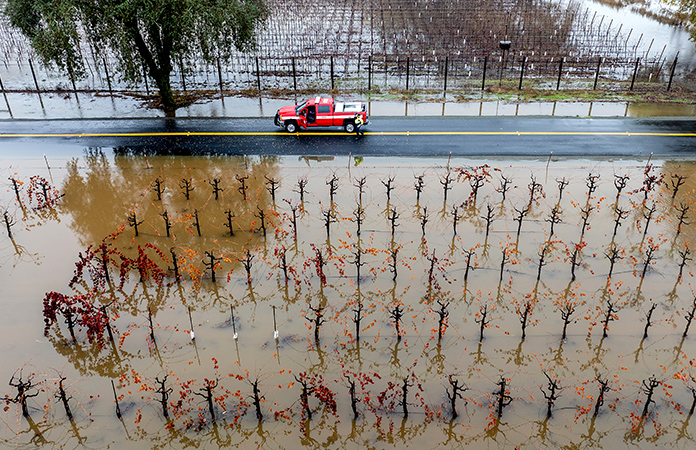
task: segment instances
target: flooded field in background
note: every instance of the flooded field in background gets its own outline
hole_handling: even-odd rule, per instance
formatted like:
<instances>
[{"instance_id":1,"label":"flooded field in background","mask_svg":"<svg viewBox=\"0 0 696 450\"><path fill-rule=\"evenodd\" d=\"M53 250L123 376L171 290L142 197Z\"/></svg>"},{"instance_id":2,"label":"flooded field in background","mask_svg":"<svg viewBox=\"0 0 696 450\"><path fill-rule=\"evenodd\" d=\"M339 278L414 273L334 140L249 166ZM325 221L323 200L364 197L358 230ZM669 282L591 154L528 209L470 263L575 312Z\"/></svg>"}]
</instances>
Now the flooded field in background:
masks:
<instances>
[{"instance_id":1,"label":"flooded field in background","mask_svg":"<svg viewBox=\"0 0 696 450\"><path fill-rule=\"evenodd\" d=\"M9 180L1 200L13 225L0 242L0 339L4 358L0 380L30 382L27 420L18 403L9 403L2 414L1 446L25 448L164 448L168 447L355 448L526 448L694 447L691 409L696 390L694 303L693 251L696 163L686 160L568 160L304 157L157 156L128 149L63 148L45 161L39 148L12 160L3 156L4 178L18 181L19 201ZM73 421L57 395L62 377ZM15 400L18 390L6 385L1 392ZM72 313L74 338L64 319ZM106 316L114 337L112 342L103 321Z\"/></svg>"}]
</instances>

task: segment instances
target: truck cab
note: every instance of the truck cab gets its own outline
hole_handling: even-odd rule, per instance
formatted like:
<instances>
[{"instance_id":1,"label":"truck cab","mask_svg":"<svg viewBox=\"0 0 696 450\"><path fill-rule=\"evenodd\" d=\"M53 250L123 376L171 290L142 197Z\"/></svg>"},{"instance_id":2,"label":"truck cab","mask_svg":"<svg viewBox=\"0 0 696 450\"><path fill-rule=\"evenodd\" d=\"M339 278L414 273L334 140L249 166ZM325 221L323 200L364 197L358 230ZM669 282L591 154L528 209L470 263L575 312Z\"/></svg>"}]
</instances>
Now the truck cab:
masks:
<instances>
[{"instance_id":1,"label":"truck cab","mask_svg":"<svg viewBox=\"0 0 696 450\"><path fill-rule=\"evenodd\" d=\"M315 97L307 100L299 105L282 107L276 112L274 123L278 126L284 128L287 132L294 133L302 129L306 130L312 127L326 127L339 126L349 133L355 132L355 121L356 115L361 115L365 126L369 122L365 102L339 102L331 97Z\"/></svg>"}]
</instances>

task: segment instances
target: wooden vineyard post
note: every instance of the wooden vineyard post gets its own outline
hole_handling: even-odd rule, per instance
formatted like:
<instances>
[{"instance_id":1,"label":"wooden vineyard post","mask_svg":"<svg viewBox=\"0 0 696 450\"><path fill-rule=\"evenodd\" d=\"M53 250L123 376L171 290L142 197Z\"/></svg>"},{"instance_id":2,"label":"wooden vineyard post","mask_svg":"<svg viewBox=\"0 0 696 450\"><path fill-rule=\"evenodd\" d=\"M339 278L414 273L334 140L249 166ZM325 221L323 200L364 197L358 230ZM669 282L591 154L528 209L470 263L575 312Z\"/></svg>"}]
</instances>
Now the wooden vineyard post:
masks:
<instances>
[{"instance_id":1,"label":"wooden vineyard post","mask_svg":"<svg viewBox=\"0 0 696 450\"><path fill-rule=\"evenodd\" d=\"M561 77L562 75L563 63L565 58L563 57L560 58L558 76L556 90L559 90L560 88Z\"/></svg>"},{"instance_id":2,"label":"wooden vineyard post","mask_svg":"<svg viewBox=\"0 0 696 450\"><path fill-rule=\"evenodd\" d=\"M40 92L39 84L38 83L33 65L32 61L33 60L29 59L29 63L35 85L40 102L42 109L44 109L44 106ZM670 84L671 82L671 77L670 79Z\"/></svg>"},{"instance_id":3,"label":"wooden vineyard post","mask_svg":"<svg viewBox=\"0 0 696 450\"><path fill-rule=\"evenodd\" d=\"M334 61L333 54L330 58L330 70L331 86L331 90L333 91L335 87L334 78Z\"/></svg>"},{"instance_id":4,"label":"wooden vineyard post","mask_svg":"<svg viewBox=\"0 0 696 450\"><path fill-rule=\"evenodd\" d=\"M637 58L635 64L630 87L631 88L628 90L632 91L633 90L636 77L640 61L640 58Z\"/></svg>"},{"instance_id":5,"label":"wooden vineyard post","mask_svg":"<svg viewBox=\"0 0 696 450\"><path fill-rule=\"evenodd\" d=\"M219 87L222 104L224 105L224 96L223 83L221 69L221 65L220 58L218 57L216 62L217 62L218 75Z\"/></svg>"},{"instance_id":6,"label":"wooden vineyard post","mask_svg":"<svg viewBox=\"0 0 696 450\"><path fill-rule=\"evenodd\" d=\"M0 91L2 91L3 96L5 100L6 105L11 118L13 118L13 116L8 99L5 91L4 86L2 82L2 80L0 77Z\"/></svg>"},{"instance_id":7,"label":"wooden vineyard post","mask_svg":"<svg viewBox=\"0 0 696 450\"><path fill-rule=\"evenodd\" d=\"M296 66L295 57L292 57L292 65L293 81L293 85L294 91L297 91L297 85L296 70Z\"/></svg>"},{"instance_id":8,"label":"wooden vineyard post","mask_svg":"<svg viewBox=\"0 0 696 450\"><path fill-rule=\"evenodd\" d=\"M105 58L102 58L105 70L106 78L109 91L111 97L113 98L113 93L110 75L109 73L107 64Z\"/></svg>"},{"instance_id":9,"label":"wooden vineyard post","mask_svg":"<svg viewBox=\"0 0 696 450\"><path fill-rule=\"evenodd\" d=\"M600 71L600 67L603 61L603 59L601 56L598 61L595 76L594 81L593 90L596 90L597 88L598 79Z\"/></svg>"},{"instance_id":10,"label":"wooden vineyard post","mask_svg":"<svg viewBox=\"0 0 696 450\"><path fill-rule=\"evenodd\" d=\"M676 55L670 71L670 75L668 84L667 91L670 91L676 67L678 61L678 57L679 53L677 51L677 55Z\"/></svg>"}]
</instances>

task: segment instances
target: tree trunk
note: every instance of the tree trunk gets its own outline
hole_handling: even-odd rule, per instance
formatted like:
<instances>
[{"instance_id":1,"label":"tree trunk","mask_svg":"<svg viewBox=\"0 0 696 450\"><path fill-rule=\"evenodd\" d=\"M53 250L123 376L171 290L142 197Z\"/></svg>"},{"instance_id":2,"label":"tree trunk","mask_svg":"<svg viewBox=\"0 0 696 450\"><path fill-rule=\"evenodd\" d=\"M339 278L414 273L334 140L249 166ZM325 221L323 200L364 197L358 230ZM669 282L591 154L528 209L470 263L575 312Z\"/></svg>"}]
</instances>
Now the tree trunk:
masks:
<instances>
[{"instance_id":1,"label":"tree trunk","mask_svg":"<svg viewBox=\"0 0 696 450\"><path fill-rule=\"evenodd\" d=\"M155 80L159 90L162 107L164 112L167 117L171 117L175 116L176 110L176 104L171 87L170 80L170 73L159 69L158 77Z\"/></svg>"},{"instance_id":2,"label":"tree trunk","mask_svg":"<svg viewBox=\"0 0 696 450\"><path fill-rule=\"evenodd\" d=\"M155 26L150 28L150 39L155 41L155 51L158 57L156 60L144 39L138 26L136 18L130 18L124 21L124 26L133 39L134 43L148 70L150 77L155 80L159 91L162 108L167 117L174 117L176 109L176 103L172 92L170 80L170 73L172 68L171 61L171 46L169 40L165 35L163 40Z\"/></svg>"}]
</instances>

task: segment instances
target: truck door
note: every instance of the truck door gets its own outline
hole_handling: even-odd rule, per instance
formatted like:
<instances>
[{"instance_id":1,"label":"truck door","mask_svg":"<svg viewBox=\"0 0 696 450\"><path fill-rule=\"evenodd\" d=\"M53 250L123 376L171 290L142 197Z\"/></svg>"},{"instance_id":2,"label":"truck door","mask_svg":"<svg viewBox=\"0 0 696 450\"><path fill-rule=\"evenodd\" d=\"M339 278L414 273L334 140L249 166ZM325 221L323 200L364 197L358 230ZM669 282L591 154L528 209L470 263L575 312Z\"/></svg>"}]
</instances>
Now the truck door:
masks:
<instances>
[{"instance_id":1,"label":"truck door","mask_svg":"<svg viewBox=\"0 0 696 450\"><path fill-rule=\"evenodd\" d=\"M332 126L333 124L330 105L317 105L317 117L316 124L319 126Z\"/></svg>"},{"instance_id":2,"label":"truck door","mask_svg":"<svg viewBox=\"0 0 696 450\"><path fill-rule=\"evenodd\" d=\"M298 125L303 128L307 130L307 109L305 108L299 112L298 117Z\"/></svg>"},{"instance_id":3,"label":"truck door","mask_svg":"<svg viewBox=\"0 0 696 450\"><path fill-rule=\"evenodd\" d=\"M307 114L306 118L308 126L312 126L316 124L316 116L317 118L316 110L316 106L312 105L307 107Z\"/></svg>"}]
</instances>

